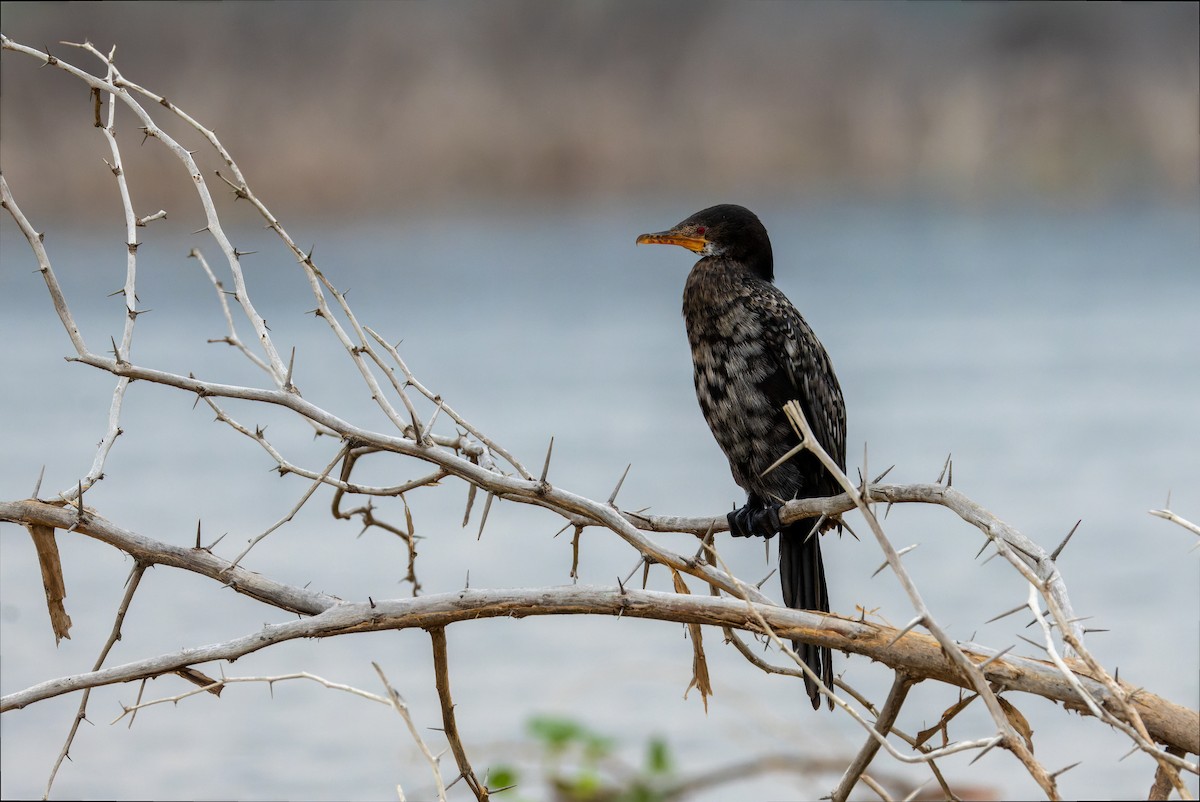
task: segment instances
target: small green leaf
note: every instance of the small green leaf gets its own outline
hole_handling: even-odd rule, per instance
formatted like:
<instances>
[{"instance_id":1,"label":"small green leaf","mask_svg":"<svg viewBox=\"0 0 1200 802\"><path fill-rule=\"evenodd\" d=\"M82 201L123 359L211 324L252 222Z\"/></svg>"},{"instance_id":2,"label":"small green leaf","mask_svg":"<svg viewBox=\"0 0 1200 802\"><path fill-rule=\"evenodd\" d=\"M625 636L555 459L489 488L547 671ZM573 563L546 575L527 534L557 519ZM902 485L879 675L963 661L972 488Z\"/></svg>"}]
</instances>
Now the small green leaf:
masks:
<instances>
[{"instance_id":1,"label":"small green leaf","mask_svg":"<svg viewBox=\"0 0 1200 802\"><path fill-rule=\"evenodd\" d=\"M598 795L602 788L602 782L598 773L594 770L586 769L580 771L572 783L572 791L581 799L587 799L592 798Z\"/></svg>"},{"instance_id":2,"label":"small green leaf","mask_svg":"<svg viewBox=\"0 0 1200 802\"><path fill-rule=\"evenodd\" d=\"M528 726L529 730L533 736L544 742L549 749L556 751L562 751L573 741L582 739L587 736L587 731L578 723L570 719L550 716L540 716L530 719Z\"/></svg>"},{"instance_id":3,"label":"small green leaf","mask_svg":"<svg viewBox=\"0 0 1200 802\"><path fill-rule=\"evenodd\" d=\"M647 772L651 774L666 774L672 771L672 760L669 746L663 737L655 737L650 740L647 750Z\"/></svg>"},{"instance_id":4,"label":"small green leaf","mask_svg":"<svg viewBox=\"0 0 1200 802\"><path fill-rule=\"evenodd\" d=\"M594 762L606 756L611 752L613 743L611 738L592 733L584 733L584 756L586 760Z\"/></svg>"},{"instance_id":5,"label":"small green leaf","mask_svg":"<svg viewBox=\"0 0 1200 802\"><path fill-rule=\"evenodd\" d=\"M504 789L518 784L519 773L516 767L504 764L490 767L487 774L489 787Z\"/></svg>"}]
</instances>

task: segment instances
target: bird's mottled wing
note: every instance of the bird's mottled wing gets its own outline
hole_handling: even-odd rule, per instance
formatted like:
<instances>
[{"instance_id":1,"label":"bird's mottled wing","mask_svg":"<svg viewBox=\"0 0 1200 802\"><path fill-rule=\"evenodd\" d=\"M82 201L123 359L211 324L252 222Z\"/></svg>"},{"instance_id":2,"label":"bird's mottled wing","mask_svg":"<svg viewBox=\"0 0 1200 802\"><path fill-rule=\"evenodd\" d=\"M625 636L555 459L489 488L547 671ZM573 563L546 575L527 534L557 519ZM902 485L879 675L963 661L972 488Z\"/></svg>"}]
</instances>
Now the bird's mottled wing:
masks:
<instances>
[{"instance_id":1,"label":"bird's mottled wing","mask_svg":"<svg viewBox=\"0 0 1200 802\"><path fill-rule=\"evenodd\" d=\"M752 303L762 306L758 316L765 323L763 335L766 342L765 352L778 355L783 364L773 376L769 394L775 397L798 401L819 443L844 471L845 466L846 416L842 393L827 353L809 325L782 292L771 284L753 298ZM836 484L827 488L828 492L836 492Z\"/></svg>"}]
</instances>

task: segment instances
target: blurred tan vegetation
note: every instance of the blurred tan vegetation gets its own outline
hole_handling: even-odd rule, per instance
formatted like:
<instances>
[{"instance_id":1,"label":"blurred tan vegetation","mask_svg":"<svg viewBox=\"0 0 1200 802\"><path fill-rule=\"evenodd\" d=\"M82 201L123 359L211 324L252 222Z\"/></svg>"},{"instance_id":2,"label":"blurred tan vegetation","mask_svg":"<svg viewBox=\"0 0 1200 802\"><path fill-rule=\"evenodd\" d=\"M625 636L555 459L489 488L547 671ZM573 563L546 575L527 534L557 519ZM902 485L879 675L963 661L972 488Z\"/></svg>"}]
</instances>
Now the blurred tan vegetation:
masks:
<instances>
[{"instance_id":1,"label":"blurred tan vegetation","mask_svg":"<svg viewBox=\"0 0 1200 802\"><path fill-rule=\"evenodd\" d=\"M94 60L57 42L88 39L104 49L114 44L125 76L165 95L216 130L266 198L286 197L290 209L331 216L446 206L473 199L525 202L638 195L734 198L751 191L803 196L816 193L927 194L983 199L1026 193L1087 200L1137 193L1194 198L1199 160L1197 4L1078 4L603 2L528 2L342 3L2 4L5 35L93 69ZM5 175L27 203L73 213L110 205L114 188L86 93L73 81L21 55L5 52L0 77L0 158ZM148 163L138 186L170 166L165 157Z\"/></svg>"}]
</instances>

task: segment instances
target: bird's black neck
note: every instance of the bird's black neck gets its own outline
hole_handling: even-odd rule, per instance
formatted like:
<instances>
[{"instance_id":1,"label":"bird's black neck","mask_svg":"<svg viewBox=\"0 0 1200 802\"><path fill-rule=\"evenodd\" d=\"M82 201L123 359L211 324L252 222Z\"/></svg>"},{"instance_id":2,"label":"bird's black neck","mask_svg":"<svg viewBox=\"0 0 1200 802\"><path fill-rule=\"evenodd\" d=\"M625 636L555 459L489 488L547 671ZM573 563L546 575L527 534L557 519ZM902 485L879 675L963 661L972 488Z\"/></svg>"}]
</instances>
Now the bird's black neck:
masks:
<instances>
[{"instance_id":1,"label":"bird's black neck","mask_svg":"<svg viewBox=\"0 0 1200 802\"><path fill-rule=\"evenodd\" d=\"M729 244L722 250L718 251L718 255L722 256L731 263L731 267L739 268L767 282L772 282L774 278L772 249L769 241L764 237L760 239L739 240Z\"/></svg>"},{"instance_id":2,"label":"bird's black neck","mask_svg":"<svg viewBox=\"0 0 1200 802\"><path fill-rule=\"evenodd\" d=\"M758 277L767 282L773 282L774 277L773 268L773 257L768 245L768 248L765 253L759 252L753 260L745 262L745 268Z\"/></svg>"}]
</instances>

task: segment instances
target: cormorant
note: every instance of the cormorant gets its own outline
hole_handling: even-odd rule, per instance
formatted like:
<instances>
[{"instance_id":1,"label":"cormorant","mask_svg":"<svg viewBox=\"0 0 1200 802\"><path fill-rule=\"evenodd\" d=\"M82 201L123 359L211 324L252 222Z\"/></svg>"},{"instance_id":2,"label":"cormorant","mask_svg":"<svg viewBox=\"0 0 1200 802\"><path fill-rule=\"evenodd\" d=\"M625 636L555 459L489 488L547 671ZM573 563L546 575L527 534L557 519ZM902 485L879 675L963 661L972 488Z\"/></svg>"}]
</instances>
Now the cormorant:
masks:
<instances>
[{"instance_id":1,"label":"cormorant","mask_svg":"<svg viewBox=\"0 0 1200 802\"><path fill-rule=\"evenodd\" d=\"M768 468L800 441L782 410L787 400L798 400L822 448L845 470L845 409L842 393L828 354L807 323L774 282L773 257L767 231L756 215L741 206L724 204L699 211L667 231L639 236L636 243L679 245L702 256L686 279L682 309L693 360L696 393L704 417L727 458L735 481L747 492L747 504L727 515L733 536L781 536L779 560L783 598L789 608L828 612L830 608L817 528L821 519L809 518L781 526L778 514L781 503L794 498L823 497L841 492L837 482L810 452L804 451L764 475ZM799 656L829 688L833 683L830 649L792 642ZM815 709L820 708L820 693L806 676L806 689Z\"/></svg>"}]
</instances>

